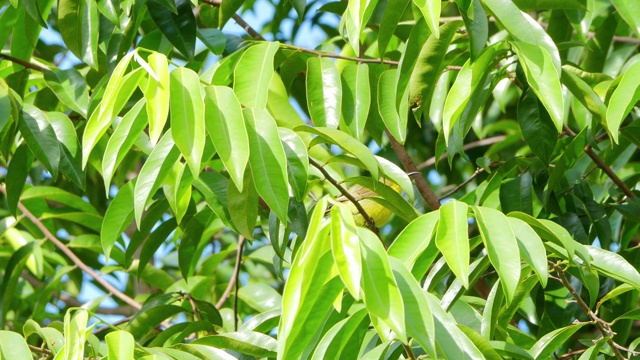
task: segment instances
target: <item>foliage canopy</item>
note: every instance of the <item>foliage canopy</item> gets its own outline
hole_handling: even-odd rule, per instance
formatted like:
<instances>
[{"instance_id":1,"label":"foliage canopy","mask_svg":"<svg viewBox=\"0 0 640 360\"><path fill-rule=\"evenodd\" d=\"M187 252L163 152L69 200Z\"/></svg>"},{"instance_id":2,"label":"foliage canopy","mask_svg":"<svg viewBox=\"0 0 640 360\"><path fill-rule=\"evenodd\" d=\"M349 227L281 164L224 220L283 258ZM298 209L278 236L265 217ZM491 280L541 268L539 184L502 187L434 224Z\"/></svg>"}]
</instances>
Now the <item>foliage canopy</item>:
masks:
<instances>
[{"instance_id":1,"label":"foliage canopy","mask_svg":"<svg viewBox=\"0 0 640 360\"><path fill-rule=\"evenodd\" d=\"M635 0L352 0L348 1L134 0L0 0L0 254L0 359L106 359L404 359L427 358L466 359L631 358L640 340L638 301L640 294L640 203L638 199L640 128L640 7ZM257 30L242 17L268 8L274 15ZM310 32L327 38L313 49L297 46ZM377 205L394 212L389 224L375 224ZM347 191L352 184L369 191L361 204ZM247 33L237 36L225 24L238 23Z\"/></svg>"}]
</instances>

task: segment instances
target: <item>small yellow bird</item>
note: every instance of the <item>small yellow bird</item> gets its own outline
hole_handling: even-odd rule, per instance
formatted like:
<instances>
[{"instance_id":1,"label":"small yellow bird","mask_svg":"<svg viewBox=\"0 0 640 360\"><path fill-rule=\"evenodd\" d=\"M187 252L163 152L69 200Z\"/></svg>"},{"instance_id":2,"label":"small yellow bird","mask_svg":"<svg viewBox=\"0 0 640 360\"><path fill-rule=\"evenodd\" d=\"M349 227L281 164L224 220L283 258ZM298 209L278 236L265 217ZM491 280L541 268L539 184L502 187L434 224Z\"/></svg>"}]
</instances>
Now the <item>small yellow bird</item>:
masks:
<instances>
[{"instance_id":1,"label":"small yellow bird","mask_svg":"<svg viewBox=\"0 0 640 360\"><path fill-rule=\"evenodd\" d=\"M378 194L371 190L360 185L354 185L347 190L358 202L369 216L373 219L377 228L389 221L393 213L391 210L375 201L369 198L372 197L379 196ZM346 205L353 215L356 225L361 226L367 226L364 216L362 216L354 204L344 196L340 196L336 200ZM399 185L387 179L381 178L380 182L390 187L397 192L400 193L401 189Z\"/></svg>"}]
</instances>

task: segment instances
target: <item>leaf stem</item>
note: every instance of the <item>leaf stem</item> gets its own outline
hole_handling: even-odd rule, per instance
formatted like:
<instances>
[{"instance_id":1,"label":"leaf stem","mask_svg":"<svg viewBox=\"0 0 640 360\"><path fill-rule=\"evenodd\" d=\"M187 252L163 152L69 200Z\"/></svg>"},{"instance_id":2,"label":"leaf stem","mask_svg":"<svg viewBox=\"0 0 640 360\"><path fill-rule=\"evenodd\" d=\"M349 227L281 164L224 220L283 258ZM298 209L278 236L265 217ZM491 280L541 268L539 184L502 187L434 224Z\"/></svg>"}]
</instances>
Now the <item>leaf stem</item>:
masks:
<instances>
[{"instance_id":1,"label":"leaf stem","mask_svg":"<svg viewBox=\"0 0 640 360\"><path fill-rule=\"evenodd\" d=\"M18 64L26 68L27 68L41 72L51 70L47 67L36 64L31 63L31 62L16 58L12 56L5 54L1 54L0 52L0 58L3 58L16 64Z\"/></svg>"}]
</instances>

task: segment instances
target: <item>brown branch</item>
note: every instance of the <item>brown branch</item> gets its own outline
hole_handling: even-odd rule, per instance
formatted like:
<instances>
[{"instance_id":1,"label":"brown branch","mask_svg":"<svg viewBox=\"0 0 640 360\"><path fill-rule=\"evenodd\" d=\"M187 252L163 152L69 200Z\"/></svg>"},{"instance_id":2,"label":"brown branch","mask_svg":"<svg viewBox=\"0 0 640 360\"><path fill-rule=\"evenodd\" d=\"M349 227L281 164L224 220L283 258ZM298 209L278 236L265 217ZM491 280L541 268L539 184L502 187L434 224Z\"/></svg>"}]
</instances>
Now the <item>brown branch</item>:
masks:
<instances>
[{"instance_id":1,"label":"brown branch","mask_svg":"<svg viewBox=\"0 0 640 360\"><path fill-rule=\"evenodd\" d=\"M610 167L606 165L603 161L594 151L591 144L587 144L584 149L585 153L589 156L596 165L599 168L617 185L626 196L632 198L637 197L629 188L613 171ZM571 136L577 135L567 126L563 125L564 132Z\"/></svg>"},{"instance_id":2,"label":"brown branch","mask_svg":"<svg viewBox=\"0 0 640 360\"><path fill-rule=\"evenodd\" d=\"M234 320L234 327L235 331L238 331L238 302L239 282L240 284L239 277L242 260L242 256L244 243L244 237L240 235L239 243L239 247L237 253L236 263L233 276L236 279L235 284L235 292L233 308ZM242 244L240 244L241 240Z\"/></svg>"},{"instance_id":3,"label":"brown branch","mask_svg":"<svg viewBox=\"0 0 640 360\"><path fill-rule=\"evenodd\" d=\"M462 188L469 183L485 170L484 169L479 167L476 170L472 175L463 182L448 192L441 196L440 195L439 201L440 201L454 194L460 190Z\"/></svg>"},{"instance_id":4,"label":"brown branch","mask_svg":"<svg viewBox=\"0 0 640 360\"><path fill-rule=\"evenodd\" d=\"M486 146L501 142L506 139L506 135L501 135L493 137L483 139L473 142L472 142L463 146L463 150L468 150L473 148ZM436 161L436 156L428 159L422 163L418 164L417 167L420 170L424 169L430 166L435 165ZM438 160L439 161L446 159L446 154L442 154Z\"/></svg>"},{"instance_id":5,"label":"brown branch","mask_svg":"<svg viewBox=\"0 0 640 360\"><path fill-rule=\"evenodd\" d=\"M405 169L406 173L419 173L418 169L411 159L404 146L395 139L387 129L385 129L393 149ZM421 173L415 177L416 186L422 197L429 207L433 210L439 209L440 205L439 201L435 194Z\"/></svg>"},{"instance_id":6,"label":"brown branch","mask_svg":"<svg viewBox=\"0 0 640 360\"><path fill-rule=\"evenodd\" d=\"M314 158L309 157L309 161L311 165L315 167L322 173L326 180L336 187L340 193L352 203L363 217L369 229L378 234L377 228L373 219L365 210L355 197L352 195L343 187L328 173L324 167L313 159Z\"/></svg>"},{"instance_id":7,"label":"brown branch","mask_svg":"<svg viewBox=\"0 0 640 360\"><path fill-rule=\"evenodd\" d=\"M250 36L257 40L261 41L265 41L265 38L258 32L254 29L239 15L234 13L232 17Z\"/></svg>"},{"instance_id":8,"label":"brown branch","mask_svg":"<svg viewBox=\"0 0 640 360\"><path fill-rule=\"evenodd\" d=\"M568 289L580 307L585 311L592 322L607 341L617 359L624 359L617 345L613 340L613 336L614 334L608 323L598 317L584 301L570 283L558 263L548 262L554 269L565 288Z\"/></svg>"},{"instance_id":9,"label":"brown branch","mask_svg":"<svg viewBox=\"0 0 640 360\"><path fill-rule=\"evenodd\" d=\"M41 72L47 71L50 70L48 67L35 64L32 63L9 55L4 54L0 54L0 58L3 58L9 61L27 68Z\"/></svg>"},{"instance_id":10,"label":"brown branch","mask_svg":"<svg viewBox=\"0 0 640 360\"><path fill-rule=\"evenodd\" d=\"M242 256L243 249L245 241L245 238L240 234L238 241L238 249L236 255L236 260L233 274L229 282L227 287L216 304L215 306L217 309L221 309L225 302L228 298L237 280L239 275Z\"/></svg>"},{"instance_id":11,"label":"brown branch","mask_svg":"<svg viewBox=\"0 0 640 360\"><path fill-rule=\"evenodd\" d=\"M96 282L100 284L112 294L130 306L138 310L142 309L142 305L118 289L103 278L87 265L70 250L64 243L51 233L47 227L22 204L21 200L18 204L18 208L22 211L24 215L32 221L40 231L44 233L46 238L50 241L63 253L77 266L86 273L93 278ZM6 189L4 185L0 185L0 190L6 197Z\"/></svg>"}]
</instances>

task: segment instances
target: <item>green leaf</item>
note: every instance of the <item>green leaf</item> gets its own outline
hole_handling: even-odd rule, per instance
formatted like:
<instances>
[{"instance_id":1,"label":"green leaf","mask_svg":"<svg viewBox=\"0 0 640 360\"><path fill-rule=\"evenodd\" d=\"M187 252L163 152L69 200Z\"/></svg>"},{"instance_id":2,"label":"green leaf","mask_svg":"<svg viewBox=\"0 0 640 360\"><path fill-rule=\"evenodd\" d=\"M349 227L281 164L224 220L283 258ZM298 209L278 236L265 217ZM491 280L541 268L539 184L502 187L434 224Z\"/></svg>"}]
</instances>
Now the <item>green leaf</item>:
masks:
<instances>
[{"instance_id":1,"label":"green leaf","mask_svg":"<svg viewBox=\"0 0 640 360\"><path fill-rule=\"evenodd\" d=\"M605 118L607 109L603 102L590 85L576 74L577 69L572 68L568 65L564 65L562 69L562 74L561 81L580 103L586 107L593 115L596 121L600 122L606 126Z\"/></svg>"},{"instance_id":2,"label":"green leaf","mask_svg":"<svg viewBox=\"0 0 640 360\"><path fill-rule=\"evenodd\" d=\"M546 287L548 276L548 272L546 252L544 245L541 238L538 235L529 225L520 219L509 217L508 220L511 228L516 237L521 256L533 269L543 287Z\"/></svg>"},{"instance_id":3,"label":"green leaf","mask_svg":"<svg viewBox=\"0 0 640 360\"><path fill-rule=\"evenodd\" d=\"M233 182L229 182L228 191L228 207L231 220L234 224L239 233L249 239L253 239L253 233L257 218L258 212L258 205L259 197L255 187L253 178L248 170L244 177L244 182L241 190L238 189Z\"/></svg>"},{"instance_id":4,"label":"green leaf","mask_svg":"<svg viewBox=\"0 0 640 360\"><path fill-rule=\"evenodd\" d=\"M29 147L36 157L55 178L58 172L58 168L60 163L60 146L54 130L47 116L47 114L34 106L29 104L25 104L23 110L23 115L19 124L19 128Z\"/></svg>"},{"instance_id":5,"label":"green leaf","mask_svg":"<svg viewBox=\"0 0 640 360\"><path fill-rule=\"evenodd\" d=\"M377 104L379 113L386 128L392 136L402 144L406 141L406 134L408 117L404 112L399 114L396 104L398 84L397 83L397 79L398 69L391 69L383 72L380 77L378 85Z\"/></svg>"},{"instance_id":6,"label":"green leaf","mask_svg":"<svg viewBox=\"0 0 640 360\"><path fill-rule=\"evenodd\" d=\"M243 113L247 129L250 147L250 153L249 162L258 193L271 208L282 222L286 225L289 199L288 191L286 155L280 140L276 122L266 110L244 108Z\"/></svg>"},{"instance_id":7,"label":"green leaf","mask_svg":"<svg viewBox=\"0 0 640 360\"><path fill-rule=\"evenodd\" d=\"M542 105L532 90L529 87L523 94L518 103L517 114L518 120L524 139L531 149L533 153L545 163L548 164L550 160L558 140L557 129L547 111Z\"/></svg>"},{"instance_id":8,"label":"green leaf","mask_svg":"<svg viewBox=\"0 0 640 360\"><path fill-rule=\"evenodd\" d=\"M64 349L65 355L65 360L69 360L83 358L84 354L86 337L86 328L88 323L89 317L88 311L84 309L69 309L65 315L64 320L64 328L65 344Z\"/></svg>"},{"instance_id":9,"label":"green leaf","mask_svg":"<svg viewBox=\"0 0 640 360\"><path fill-rule=\"evenodd\" d=\"M111 124L113 120L136 89L144 74L140 68L124 76L133 53L131 53L123 57L114 70L110 77L101 100L97 109L94 110L87 123L83 136L83 169L86 165L91 151Z\"/></svg>"},{"instance_id":10,"label":"green leaf","mask_svg":"<svg viewBox=\"0 0 640 360\"><path fill-rule=\"evenodd\" d=\"M319 136L331 143L339 146L344 150L357 158L363 163L367 170L371 173L371 177L375 180L377 180L379 176L379 165L375 157L367 147L347 134L336 129L323 127L319 127L299 126L294 130L298 132L309 132Z\"/></svg>"},{"instance_id":11,"label":"green leaf","mask_svg":"<svg viewBox=\"0 0 640 360\"><path fill-rule=\"evenodd\" d=\"M205 231L211 222L214 215L210 208L204 207L202 211L193 216L187 224L180 238L180 243L178 249L178 266L184 279L189 279L195 272L195 268L203 250L201 243L204 237L207 235Z\"/></svg>"},{"instance_id":12,"label":"green leaf","mask_svg":"<svg viewBox=\"0 0 640 360\"><path fill-rule=\"evenodd\" d=\"M102 160L102 175L104 182L106 192L108 193L111 184L111 180L117 168L139 137L147 125L147 114L145 108L145 101L141 98L125 115L115 129L108 141Z\"/></svg>"},{"instance_id":13,"label":"green leaf","mask_svg":"<svg viewBox=\"0 0 640 360\"><path fill-rule=\"evenodd\" d=\"M453 39L458 29L462 25L462 21L451 21L444 24L440 27L440 37L429 36L426 42L420 43L421 49L415 61L415 67L410 74L409 80L404 72L404 64L406 56L401 59L401 70L398 83L397 105L406 100L406 82L400 81L403 79L408 80L409 104L417 103L426 106L430 104L437 81L441 74L445 69L445 56Z\"/></svg>"},{"instance_id":14,"label":"green leaf","mask_svg":"<svg viewBox=\"0 0 640 360\"><path fill-rule=\"evenodd\" d=\"M417 218L407 225L390 246L388 250L388 255L400 260L410 270L418 258L421 254L429 249L433 248L434 244L432 238L440 217L440 212L435 211L423 215ZM437 251L432 251L433 259L432 257L431 262L437 257ZM426 267L431 264L427 261Z\"/></svg>"},{"instance_id":15,"label":"green leaf","mask_svg":"<svg viewBox=\"0 0 640 360\"><path fill-rule=\"evenodd\" d=\"M338 71L333 61L330 58L310 57L307 62L306 91L307 89L307 104L311 119L315 126L320 127L338 128L342 111L342 87Z\"/></svg>"},{"instance_id":16,"label":"green leaf","mask_svg":"<svg viewBox=\"0 0 640 360\"><path fill-rule=\"evenodd\" d=\"M30 351L24 338L17 333L12 331L0 330L0 357L4 359L31 359L32 357L31 351Z\"/></svg>"},{"instance_id":17,"label":"green leaf","mask_svg":"<svg viewBox=\"0 0 640 360\"><path fill-rule=\"evenodd\" d=\"M17 285L23 269L28 260L31 258L36 242L32 241L21 247L12 253L6 265L3 280L0 286L0 326L4 327L8 311L9 313L11 303L14 299L13 294L15 293Z\"/></svg>"},{"instance_id":18,"label":"green leaf","mask_svg":"<svg viewBox=\"0 0 640 360\"><path fill-rule=\"evenodd\" d=\"M178 67L171 72L170 90L171 96L170 100L171 118L171 133L176 145L180 150L187 162L192 173L196 178L200 172L200 168L205 142L205 137L204 104L198 75L192 70L182 67Z\"/></svg>"},{"instance_id":19,"label":"green leaf","mask_svg":"<svg viewBox=\"0 0 640 360\"><path fill-rule=\"evenodd\" d=\"M198 38L205 44L210 51L217 55L221 55L225 48L227 38L220 30L216 29L207 29L199 28L197 34Z\"/></svg>"},{"instance_id":20,"label":"green leaf","mask_svg":"<svg viewBox=\"0 0 640 360\"><path fill-rule=\"evenodd\" d=\"M640 4L633 0L612 0L612 4L613 4L617 11L626 23L633 29L636 34L640 34Z\"/></svg>"},{"instance_id":21,"label":"green leaf","mask_svg":"<svg viewBox=\"0 0 640 360\"><path fill-rule=\"evenodd\" d=\"M384 58L389 42L393 36L400 21L403 15L408 9L411 2L410 0L389 0L384 10L380 24L380 28L378 34L378 47L380 58Z\"/></svg>"},{"instance_id":22,"label":"green leaf","mask_svg":"<svg viewBox=\"0 0 640 360\"><path fill-rule=\"evenodd\" d=\"M131 333L122 330L118 330L109 333L105 337L105 341L107 346L108 356L109 358L123 360L134 360L135 341Z\"/></svg>"},{"instance_id":23,"label":"green leaf","mask_svg":"<svg viewBox=\"0 0 640 360\"><path fill-rule=\"evenodd\" d=\"M218 23L218 27L223 28L223 27L241 7L244 2L243 0L230 0L225 3L222 3L220 6Z\"/></svg>"},{"instance_id":24,"label":"green leaf","mask_svg":"<svg viewBox=\"0 0 640 360\"><path fill-rule=\"evenodd\" d=\"M113 200L107 209L102 224L100 235L100 239L105 256L109 258L112 249L117 240L120 239L123 232L130 224L133 219L134 212L133 209L134 202L133 195L135 182L131 181L121 187Z\"/></svg>"},{"instance_id":25,"label":"green leaf","mask_svg":"<svg viewBox=\"0 0 640 360\"><path fill-rule=\"evenodd\" d=\"M167 132L160 140L147 159L140 171L134 190L134 210L136 223L140 226L141 222L142 214L146 207L148 202L155 193L168 173L180 156L180 152L175 145L170 132Z\"/></svg>"},{"instance_id":26,"label":"green leaf","mask_svg":"<svg viewBox=\"0 0 640 360\"><path fill-rule=\"evenodd\" d=\"M39 23L39 25L46 28L47 25L44 19L43 19L38 1L34 0L25 0L21 2L24 6L26 13L35 21Z\"/></svg>"},{"instance_id":27,"label":"green leaf","mask_svg":"<svg viewBox=\"0 0 640 360\"><path fill-rule=\"evenodd\" d=\"M210 172L204 172L196 179L195 179L193 184L196 188L203 196L208 205L223 222L228 227L233 230L236 227L231 223L227 200L228 182L227 178L218 173Z\"/></svg>"},{"instance_id":28,"label":"green leaf","mask_svg":"<svg viewBox=\"0 0 640 360\"><path fill-rule=\"evenodd\" d=\"M361 281L363 273L363 265L361 261L361 253L357 229L353 216L348 208L340 203L336 203L331 210L331 246L332 252L338 272L343 282L353 298L360 301L361 291Z\"/></svg>"},{"instance_id":29,"label":"green leaf","mask_svg":"<svg viewBox=\"0 0 640 360\"><path fill-rule=\"evenodd\" d=\"M429 28L436 38L439 38L440 35L439 31L440 21L439 23L441 8L441 4L440 0L413 0L413 3L417 6L426 22Z\"/></svg>"},{"instance_id":30,"label":"green leaf","mask_svg":"<svg viewBox=\"0 0 640 360\"><path fill-rule=\"evenodd\" d=\"M222 333L218 335L208 336L195 340L190 344L201 344L229 350L260 358L276 358L277 341L270 336L259 333L248 331L238 331L236 332Z\"/></svg>"},{"instance_id":31,"label":"green leaf","mask_svg":"<svg viewBox=\"0 0 640 360\"><path fill-rule=\"evenodd\" d=\"M393 273L401 293L405 311L405 321L407 329L407 334L418 342L433 358L437 358L436 354L435 339L435 329L434 320L430 310L428 300L419 284L413 276L401 262L393 258L389 258Z\"/></svg>"},{"instance_id":32,"label":"green leaf","mask_svg":"<svg viewBox=\"0 0 640 360\"><path fill-rule=\"evenodd\" d=\"M175 0L177 13L173 13L171 9L168 8L156 1L149 1L146 3L149 14L160 30L177 50L189 60L193 60L195 52L196 30L196 20L189 0Z\"/></svg>"},{"instance_id":33,"label":"green leaf","mask_svg":"<svg viewBox=\"0 0 640 360\"><path fill-rule=\"evenodd\" d=\"M366 64L349 64L343 69L341 74L343 94L342 102L343 117L349 131L358 141L362 141L371 102L369 78L369 71Z\"/></svg>"},{"instance_id":34,"label":"green leaf","mask_svg":"<svg viewBox=\"0 0 640 360\"><path fill-rule=\"evenodd\" d=\"M231 179L239 191L243 192L243 179L246 167L249 160L250 149L246 126L242 113L242 107L231 88L219 86L207 86L205 89L205 115L207 131L222 162L225 166Z\"/></svg>"},{"instance_id":35,"label":"green leaf","mask_svg":"<svg viewBox=\"0 0 640 360\"><path fill-rule=\"evenodd\" d=\"M517 42L525 43L531 46L539 49L538 52L542 52L542 48L546 50L555 69L559 78L561 70L561 64L559 52L552 38L549 36L541 25L537 23L535 19L523 12L510 0L483 0L482 3L493 13L495 17L504 27L511 36ZM540 66L543 62L535 62Z\"/></svg>"},{"instance_id":36,"label":"green leaf","mask_svg":"<svg viewBox=\"0 0 640 360\"><path fill-rule=\"evenodd\" d=\"M248 284L239 288L238 293L238 297L248 305L259 312L263 312L277 309L281 306L282 299L281 295L272 287L264 283L251 283L253 284Z\"/></svg>"},{"instance_id":37,"label":"green leaf","mask_svg":"<svg viewBox=\"0 0 640 360\"><path fill-rule=\"evenodd\" d=\"M83 76L74 68L66 70L61 70L55 69L50 71L46 70L43 74L46 85L50 88L61 102L85 118L88 116L88 110L89 96L87 84Z\"/></svg>"},{"instance_id":38,"label":"green leaf","mask_svg":"<svg viewBox=\"0 0 640 360\"><path fill-rule=\"evenodd\" d=\"M445 204L440 207L440 219L437 227L436 240L435 242L437 247L441 252L447 263L455 275L463 284L465 288L469 288L469 267L470 257L469 252L468 223L467 216L468 204L454 200Z\"/></svg>"},{"instance_id":39,"label":"green leaf","mask_svg":"<svg viewBox=\"0 0 640 360\"><path fill-rule=\"evenodd\" d=\"M148 80L144 89L144 97L146 101L146 112L148 116L149 128L149 137L152 145L156 144L162 133L169 113L170 99L170 81L167 58L164 54L153 52L148 56L148 62L150 70Z\"/></svg>"},{"instance_id":40,"label":"green leaf","mask_svg":"<svg viewBox=\"0 0 640 360\"><path fill-rule=\"evenodd\" d=\"M613 92L609 101L607 108L606 119L609 131L615 143L618 143L619 132L619 128L622 122L640 98L640 62L637 62L629 67L625 73L620 76L620 82Z\"/></svg>"},{"instance_id":41,"label":"green leaf","mask_svg":"<svg viewBox=\"0 0 640 360\"><path fill-rule=\"evenodd\" d=\"M87 201L86 201L79 196L66 191L60 188L51 186L38 186L34 187L30 187L23 192L22 196L22 200L34 199L39 198L58 203L80 211L95 215L99 215L98 211Z\"/></svg>"},{"instance_id":42,"label":"green leaf","mask_svg":"<svg viewBox=\"0 0 640 360\"><path fill-rule=\"evenodd\" d=\"M512 300L520 278L520 258L518 245L514 234L508 221L506 216L501 212L491 208L485 207L474 206L473 209L481 235L489 256L490 261L498 273L502 286L506 296L507 304Z\"/></svg>"},{"instance_id":43,"label":"green leaf","mask_svg":"<svg viewBox=\"0 0 640 360\"><path fill-rule=\"evenodd\" d=\"M70 119L65 114L57 112L49 112L47 115L52 128L59 142L59 151L60 155L59 170L62 174L83 190L85 186L85 174L82 170L81 161L80 146L74 126Z\"/></svg>"},{"instance_id":44,"label":"green leaf","mask_svg":"<svg viewBox=\"0 0 640 360\"><path fill-rule=\"evenodd\" d=\"M8 166L6 178L7 204L9 210L13 215L17 215L17 206L31 168L34 159L33 155L24 142L15 151Z\"/></svg>"},{"instance_id":45,"label":"green leaf","mask_svg":"<svg viewBox=\"0 0 640 360\"><path fill-rule=\"evenodd\" d=\"M529 349L529 353L536 359L548 359L557 349L568 341L574 333L587 324L585 323L581 323L557 329L548 333L543 336Z\"/></svg>"},{"instance_id":46,"label":"green leaf","mask_svg":"<svg viewBox=\"0 0 640 360\"><path fill-rule=\"evenodd\" d=\"M171 171L169 171L162 185L164 194L175 216L178 223L180 223L185 215L191 202L192 189L191 186L194 180L193 176L187 165L176 161Z\"/></svg>"},{"instance_id":47,"label":"green leaf","mask_svg":"<svg viewBox=\"0 0 640 360\"><path fill-rule=\"evenodd\" d=\"M592 258L591 264L601 273L611 278L631 285L640 290L640 275L636 269L621 256L613 252L590 246L585 246L589 254Z\"/></svg>"},{"instance_id":48,"label":"green leaf","mask_svg":"<svg viewBox=\"0 0 640 360\"><path fill-rule=\"evenodd\" d=\"M63 39L68 48L80 59L93 68L98 68L99 13L96 1L88 0L60 0L58 4L58 25Z\"/></svg>"},{"instance_id":49,"label":"green leaf","mask_svg":"<svg viewBox=\"0 0 640 360\"><path fill-rule=\"evenodd\" d=\"M504 181L500 186L500 192L499 194L501 207L502 207L501 211L505 213L513 211L520 211L529 214L533 214L532 183L532 179L531 174L527 172L520 176Z\"/></svg>"},{"instance_id":50,"label":"green leaf","mask_svg":"<svg viewBox=\"0 0 640 360\"><path fill-rule=\"evenodd\" d=\"M406 343L407 337L405 322L405 311L400 290L393 276L388 256L379 238L370 231L364 228L358 228L358 234L360 238L360 250L362 266L362 296L367 309L370 314L377 317L395 332L395 336L401 341Z\"/></svg>"},{"instance_id":51,"label":"green leaf","mask_svg":"<svg viewBox=\"0 0 640 360\"><path fill-rule=\"evenodd\" d=\"M564 103L561 86L559 78L562 70L553 63L554 60L547 50L543 47L524 42L513 42L513 47L524 70L527 81L538 98L547 110L558 132L562 131L564 111Z\"/></svg>"},{"instance_id":52,"label":"green leaf","mask_svg":"<svg viewBox=\"0 0 640 360\"><path fill-rule=\"evenodd\" d=\"M458 3L465 26L469 34L470 46L470 56L473 62L475 61L485 47L487 43L489 32L488 18L480 0L465 1L465 0L455 2ZM463 3L468 3L468 6L464 6Z\"/></svg>"},{"instance_id":53,"label":"green leaf","mask_svg":"<svg viewBox=\"0 0 640 360\"><path fill-rule=\"evenodd\" d=\"M233 87L236 95L241 104L248 107L259 109L266 109L269 86L274 73L274 56L279 47L278 43L270 42L264 42L257 45L252 46L245 50L238 61L233 73L234 83Z\"/></svg>"},{"instance_id":54,"label":"green leaf","mask_svg":"<svg viewBox=\"0 0 640 360\"><path fill-rule=\"evenodd\" d=\"M358 341L363 337L369 323L366 309L362 308L334 325L327 331L319 342L313 354L312 360L316 359L320 360L325 359L336 359L341 357L341 355L353 355L349 350L358 350L346 348L352 344L359 345Z\"/></svg>"},{"instance_id":55,"label":"green leaf","mask_svg":"<svg viewBox=\"0 0 640 360\"><path fill-rule=\"evenodd\" d=\"M306 146L303 140L292 130L285 128L278 128L279 134L287 159L288 179L296 200L303 201L307 193L306 192L307 182L309 170L309 160Z\"/></svg>"}]
</instances>

